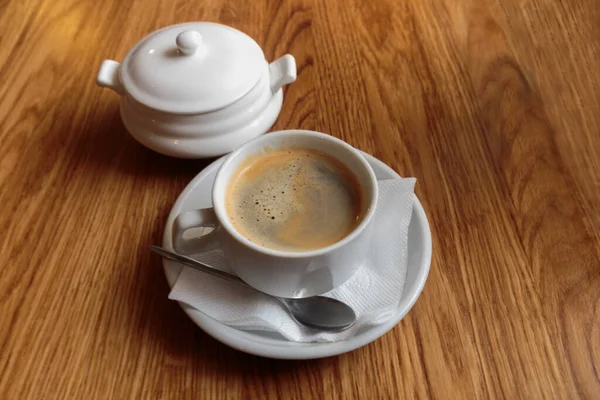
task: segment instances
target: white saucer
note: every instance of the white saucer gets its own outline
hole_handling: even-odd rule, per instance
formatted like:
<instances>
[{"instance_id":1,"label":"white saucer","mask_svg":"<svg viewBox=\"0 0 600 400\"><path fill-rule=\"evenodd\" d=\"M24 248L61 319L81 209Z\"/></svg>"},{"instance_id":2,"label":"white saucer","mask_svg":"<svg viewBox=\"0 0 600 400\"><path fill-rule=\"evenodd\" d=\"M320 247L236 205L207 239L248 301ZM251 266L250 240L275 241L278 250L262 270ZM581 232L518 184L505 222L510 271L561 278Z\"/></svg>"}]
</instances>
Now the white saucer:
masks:
<instances>
[{"instance_id":1,"label":"white saucer","mask_svg":"<svg viewBox=\"0 0 600 400\"><path fill-rule=\"evenodd\" d=\"M203 330L217 340L231 347L244 352L260 356L279 359L311 359L337 355L357 349L379 338L393 328L413 306L422 290L428 275L431 259L431 233L425 213L419 200L415 198L412 216L408 232L408 265L404 291L395 316L383 324L361 331L349 340L329 343L309 343L291 342L274 333L259 331L243 331L224 325L190 306L180 303L186 314ZM163 237L163 247L172 250L171 232L173 222L176 216L183 212L212 206L211 193L213 184L217 171L224 159L220 158L207 167L191 181L178 198L169 215ZM374 170L378 180L399 178L398 174L382 162L370 155L362 153ZM183 267L171 261L164 260L163 265L169 285L173 287Z\"/></svg>"}]
</instances>

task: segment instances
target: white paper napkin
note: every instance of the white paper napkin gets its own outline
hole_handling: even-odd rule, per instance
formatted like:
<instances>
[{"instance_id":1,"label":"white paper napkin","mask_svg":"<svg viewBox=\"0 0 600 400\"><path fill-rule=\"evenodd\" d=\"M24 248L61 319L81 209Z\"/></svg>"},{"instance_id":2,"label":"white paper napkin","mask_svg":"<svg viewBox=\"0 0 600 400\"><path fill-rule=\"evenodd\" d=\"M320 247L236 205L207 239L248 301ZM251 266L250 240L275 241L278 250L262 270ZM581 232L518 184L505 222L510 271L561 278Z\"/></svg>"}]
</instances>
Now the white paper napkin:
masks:
<instances>
[{"instance_id":1,"label":"white paper napkin","mask_svg":"<svg viewBox=\"0 0 600 400\"><path fill-rule=\"evenodd\" d=\"M415 178L405 178L378 181L379 198L374 221L375 225L372 247L365 263L353 277L343 284L324 295L344 301L352 307L358 315L357 323L348 330L337 333L331 333L314 330L300 325L291 318L282 304L262 294L189 268L184 268L172 289L169 298L183 302L201 311L221 323L244 330L275 331L289 340L303 342L330 342L348 339L363 329L385 322L394 315L403 292L407 267L407 234L412 212ZM231 272L218 250L193 257L216 267Z\"/></svg>"}]
</instances>

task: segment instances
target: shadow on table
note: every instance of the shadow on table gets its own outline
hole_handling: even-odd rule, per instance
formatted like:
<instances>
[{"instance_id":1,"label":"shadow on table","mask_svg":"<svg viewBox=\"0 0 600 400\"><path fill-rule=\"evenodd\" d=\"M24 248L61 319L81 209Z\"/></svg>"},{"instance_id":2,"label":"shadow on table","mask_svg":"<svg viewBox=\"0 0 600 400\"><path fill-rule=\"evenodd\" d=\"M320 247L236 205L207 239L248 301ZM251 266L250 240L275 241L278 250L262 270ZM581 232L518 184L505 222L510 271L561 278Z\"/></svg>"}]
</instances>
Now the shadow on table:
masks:
<instances>
[{"instance_id":1,"label":"shadow on table","mask_svg":"<svg viewBox=\"0 0 600 400\"><path fill-rule=\"evenodd\" d=\"M217 158L201 159L181 159L165 156L149 149L136 141L127 131L122 122L116 102L112 102L104 107L91 111L76 129L76 137L69 139L68 148L73 158L72 162L77 165L92 169L94 173L105 174L111 170L117 169L120 174L151 177L156 178L177 178L184 177L188 180ZM63 153L64 148L54 149Z\"/></svg>"},{"instance_id":2,"label":"shadow on table","mask_svg":"<svg viewBox=\"0 0 600 400\"><path fill-rule=\"evenodd\" d=\"M143 320L131 325L132 333L155 351L165 353L165 359L174 365L202 371L210 375L216 374L225 376L240 375L245 377L262 376L281 377L307 365L313 366L326 365L335 361L335 357L316 360L297 361L289 360L276 360L250 355L233 349L217 341L204 332L191 321L176 302L168 299L169 287L164 274L161 259L147 250L146 245L140 246L138 257L139 263L135 266L137 275L135 282L145 288L143 298L138 299L139 304L132 304L130 308L138 308L139 316ZM157 227L147 244L160 242L162 238L162 225Z\"/></svg>"}]
</instances>

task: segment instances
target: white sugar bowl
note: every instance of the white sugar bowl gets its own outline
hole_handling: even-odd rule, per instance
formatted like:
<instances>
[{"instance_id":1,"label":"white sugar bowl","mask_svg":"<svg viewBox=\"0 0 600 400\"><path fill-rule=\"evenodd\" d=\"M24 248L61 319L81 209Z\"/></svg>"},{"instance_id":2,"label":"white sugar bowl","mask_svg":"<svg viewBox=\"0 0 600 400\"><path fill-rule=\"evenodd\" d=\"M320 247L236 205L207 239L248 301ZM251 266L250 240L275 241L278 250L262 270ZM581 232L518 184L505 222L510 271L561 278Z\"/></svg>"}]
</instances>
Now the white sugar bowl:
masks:
<instances>
[{"instance_id":1,"label":"white sugar bowl","mask_svg":"<svg viewBox=\"0 0 600 400\"><path fill-rule=\"evenodd\" d=\"M206 22L190 22L171 26L155 31L144 38L130 50L121 64L111 60L103 60L96 81L99 86L110 88L121 95L120 110L124 125L134 138L149 148L166 155L183 158L201 158L217 156L230 152L247 141L267 132L278 117L282 104L282 86L296 81L296 65L294 57L288 54L269 64L265 59L262 49L252 38L240 31L224 25Z\"/></svg>"}]
</instances>

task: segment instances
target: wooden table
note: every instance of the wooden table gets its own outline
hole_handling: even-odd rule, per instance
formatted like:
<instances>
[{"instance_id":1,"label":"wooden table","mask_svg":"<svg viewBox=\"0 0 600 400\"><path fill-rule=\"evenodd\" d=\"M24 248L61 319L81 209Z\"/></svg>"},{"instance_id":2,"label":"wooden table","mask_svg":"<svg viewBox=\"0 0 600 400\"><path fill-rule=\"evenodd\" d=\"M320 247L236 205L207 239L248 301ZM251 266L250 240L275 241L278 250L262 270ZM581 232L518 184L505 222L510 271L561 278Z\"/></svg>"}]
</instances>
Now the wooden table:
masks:
<instances>
[{"instance_id":1,"label":"wooden table","mask_svg":"<svg viewBox=\"0 0 600 400\"><path fill-rule=\"evenodd\" d=\"M538 399L599 398L600 390L600 6L596 0L563 1L505 0L392 0L251 2L230 0L180 1L11 0L0 2L0 399L106 399L335 398ZM415 307L393 330L372 344L348 354L314 361L276 361L243 354L221 344L197 328L167 295L169 291L159 259L148 252L147 244L160 242L166 217L179 192L209 161L183 161L162 156L140 146L126 133L118 113L118 96L94 85L97 68L104 57L121 60L133 44L156 28L189 20L219 21L253 36L271 60L290 51L298 61L298 80L286 89L283 111L273 129L300 128L328 132L377 157L402 174L418 178L416 191L430 219L434 246L430 277Z\"/></svg>"}]
</instances>

